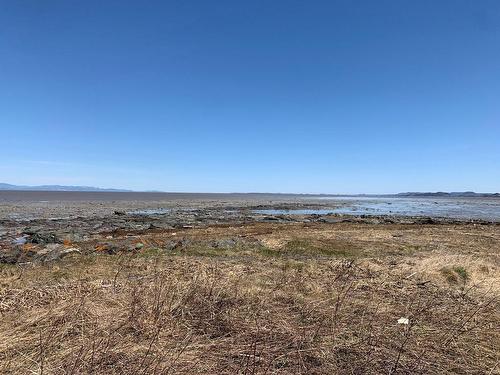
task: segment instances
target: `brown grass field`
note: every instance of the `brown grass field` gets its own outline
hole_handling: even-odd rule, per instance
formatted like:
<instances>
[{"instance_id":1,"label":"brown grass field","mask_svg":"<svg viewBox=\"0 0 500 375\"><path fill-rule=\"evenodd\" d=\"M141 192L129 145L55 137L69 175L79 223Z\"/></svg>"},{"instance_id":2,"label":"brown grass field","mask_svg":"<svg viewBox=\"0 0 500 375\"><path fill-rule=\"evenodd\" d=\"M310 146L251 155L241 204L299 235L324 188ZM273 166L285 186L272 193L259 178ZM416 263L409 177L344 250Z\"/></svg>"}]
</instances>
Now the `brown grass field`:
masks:
<instances>
[{"instance_id":1,"label":"brown grass field","mask_svg":"<svg viewBox=\"0 0 500 375\"><path fill-rule=\"evenodd\" d=\"M116 236L104 245L92 240L67 246L78 246L83 252L58 261L36 264L0 266L0 374L390 374L500 374L500 227L496 225L449 225L354 224L255 223L245 225L159 231L141 234ZM124 251L130 241L145 245L135 251ZM107 250L110 242L120 250L111 256ZM397 323L400 318L408 318L408 324Z\"/></svg>"}]
</instances>

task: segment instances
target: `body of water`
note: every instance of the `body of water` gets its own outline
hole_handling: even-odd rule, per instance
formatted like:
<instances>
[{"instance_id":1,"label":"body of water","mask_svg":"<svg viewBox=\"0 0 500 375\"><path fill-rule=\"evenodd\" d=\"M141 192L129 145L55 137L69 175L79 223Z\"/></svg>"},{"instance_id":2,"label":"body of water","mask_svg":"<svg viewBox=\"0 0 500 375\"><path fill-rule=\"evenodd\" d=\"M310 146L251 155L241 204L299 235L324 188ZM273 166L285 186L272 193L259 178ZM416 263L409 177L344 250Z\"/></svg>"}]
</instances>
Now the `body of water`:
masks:
<instances>
[{"instance_id":1,"label":"body of water","mask_svg":"<svg viewBox=\"0 0 500 375\"><path fill-rule=\"evenodd\" d=\"M296 214L300 215L319 214L373 215L389 215L412 216L439 217L462 219L476 219L496 221L500 221L500 198L403 198L341 197L334 198L320 198L331 204L332 209L286 210L257 210L253 212L264 214Z\"/></svg>"}]
</instances>

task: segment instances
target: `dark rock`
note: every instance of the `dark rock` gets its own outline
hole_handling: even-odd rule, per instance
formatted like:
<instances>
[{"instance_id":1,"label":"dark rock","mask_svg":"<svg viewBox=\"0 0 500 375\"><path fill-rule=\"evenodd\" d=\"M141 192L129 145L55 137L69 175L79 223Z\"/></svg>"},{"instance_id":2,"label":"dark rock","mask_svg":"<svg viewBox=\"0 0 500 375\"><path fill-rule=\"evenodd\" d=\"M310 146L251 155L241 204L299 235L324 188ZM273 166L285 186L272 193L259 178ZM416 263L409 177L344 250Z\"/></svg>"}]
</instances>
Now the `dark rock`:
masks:
<instances>
[{"instance_id":1,"label":"dark rock","mask_svg":"<svg viewBox=\"0 0 500 375\"><path fill-rule=\"evenodd\" d=\"M433 224L438 223L435 220L430 217L426 217L419 220L420 225L421 224Z\"/></svg>"},{"instance_id":2,"label":"dark rock","mask_svg":"<svg viewBox=\"0 0 500 375\"><path fill-rule=\"evenodd\" d=\"M266 216L262 219L265 221L279 221L281 220L277 217L271 216Z\"/></svg>"},{"instance_id":3,"label":"dark rock","mask_svg":"<svg viewBox=\"0 0 500 375\"><path fill-rule=\"evenodd\" d=\"M118 245L114 243L100 243L95 246L95 250L99 252L106 253L111 255L116 254L124 250L124 247Z\"/></svg>"},{"instance_id":4,"label":"dark rock","mask_svg":"<svg viewBox=\"0 0 500 375\"><path fill-rule=\"evenodd\" d=\"M327 223L338 223L343 221L343 219L341 219L334 217L324 216L317 220L318 222Z\"/></svg>"},{"instance_id":5,"label":"dark rock","mask_svg":"<svg viewBox=\"0 0 500 375\"><path fill-rule=\"evenodd\" d=\"M23 232L23 234L28 235L27 242L30 243L39 244L43 244L41 245L47 244L62 243L62 242L56 235L56 234L48 232L46 233L34 232L28 231Z\"/></svg>"},{"instance_id":6,"label":"dark rock","mask_svg":"<svg viewBox=\"0 0 500 375\"><path fill-rule=\"evenodd\" d=\"M173 224L173 226L175 229L192 229L193 227L194 226L180 223L177 223Z\"/></svg>"},{"instance_id":7,"label":"dark rock","mask_svg":"<svg viewBox=\"0 0 500 375\"><path fill-rule=\"evenodd\" d=\"M114 213L114 215L122 216L127 214L126 213L125 211L115 210Z\"/></svg>"},{"instance_id":8,"label":"dark rock","mask_svg":"<svg viewBox=\"0 0 500 375\"><path fill-rule=\"evenodd\" d=\"M120 246L116 244L112 243L108 245L107 244L105 251L107 253L111 255L116 254L124 250L123 246Z\"/></svg>"}]
</instances>

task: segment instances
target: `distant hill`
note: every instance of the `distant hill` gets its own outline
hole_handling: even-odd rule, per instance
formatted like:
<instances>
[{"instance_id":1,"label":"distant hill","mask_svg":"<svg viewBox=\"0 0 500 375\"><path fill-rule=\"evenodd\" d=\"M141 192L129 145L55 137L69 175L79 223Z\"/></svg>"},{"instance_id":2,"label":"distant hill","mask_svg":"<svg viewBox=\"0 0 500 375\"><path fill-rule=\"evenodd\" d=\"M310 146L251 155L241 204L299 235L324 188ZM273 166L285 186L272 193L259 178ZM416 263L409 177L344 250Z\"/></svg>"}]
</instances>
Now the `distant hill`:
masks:
<instances>
[{"instance_id":1,"label":"distant hill","mask_svg":"<svg viewBox=\"0 0 500 375\"><path fill-rule=\"evenodd\" d=\"M280 195L322 197L344 197L348 196L353 197L451 197L500 197L500 193L478 193L469 191L467 192L407 192L395 194L356 194L352 195L340 194L291 194L269 193L233 193L231 194L254 195ZM16 185L5 183L0 183L0 191L14 190L19 191L65 191L88 192L133 192L133 190L109 188L103 188L87 186L46 185L30 186L20 185ZM163 191L150 190L144 192L159 193Z\"/></svg>"},{"instance_id":2,"label":"distant hill","mask_svg":"<svg viewBox=\"0 0 500 375\"><path fill-rule=\"evenodd\" d=\"M412 192L400 193L396 196L403 197L500 197L500 193L479 193L468 191L466 192Z\"/></svg>"},{"instance_id":3,"label":"distant hill","mask_svg":"<svg viewBox=\"0 0 500 375\"><path fill-rule=\"evenodd\" d=\"M53 185L25 186L26 185L15 185L4 183L0 183L0 190L4 190L41 191L68 191L91 192L129 192L132 190L118 189L106 188L102 188L86 186L75 186Z\"/></svg>"}]
</instances>

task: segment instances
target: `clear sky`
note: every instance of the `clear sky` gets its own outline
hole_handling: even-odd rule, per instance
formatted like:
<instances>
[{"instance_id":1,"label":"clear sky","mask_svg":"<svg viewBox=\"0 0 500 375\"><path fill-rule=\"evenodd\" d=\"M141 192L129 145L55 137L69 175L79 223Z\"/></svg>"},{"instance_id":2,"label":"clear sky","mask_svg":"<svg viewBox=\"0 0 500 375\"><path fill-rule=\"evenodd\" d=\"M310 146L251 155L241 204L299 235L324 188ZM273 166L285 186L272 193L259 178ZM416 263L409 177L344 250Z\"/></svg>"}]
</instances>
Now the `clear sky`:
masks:
<instances>
[{"instance_id":1,"label":"clear sky","mask_svg":"<svg viewBox=\"0 0 500 375\"><path fill-rule=\"evenodd\" d=\"M405 191L500 191L500 1L463 0L269 1L189 1L116 1L21 0L0 2L0 182L19 184L65 184L175 191L237 192L386 193Z\"/></svg>"}]
</instances>

